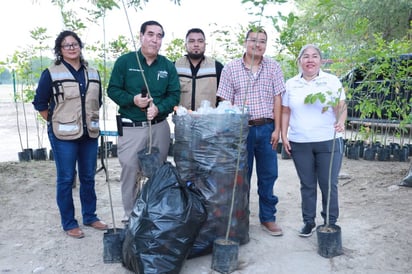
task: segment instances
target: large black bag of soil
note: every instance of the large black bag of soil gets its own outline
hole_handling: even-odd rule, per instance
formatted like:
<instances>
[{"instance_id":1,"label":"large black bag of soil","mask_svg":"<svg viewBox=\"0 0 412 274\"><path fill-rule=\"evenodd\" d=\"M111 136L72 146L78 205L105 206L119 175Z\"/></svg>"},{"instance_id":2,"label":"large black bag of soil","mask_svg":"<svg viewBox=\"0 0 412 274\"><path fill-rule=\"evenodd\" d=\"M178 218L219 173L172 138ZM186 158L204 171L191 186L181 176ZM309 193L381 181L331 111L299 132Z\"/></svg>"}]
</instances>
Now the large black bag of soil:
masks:
<instances>
[{"instance_id":1,"label":"large black bag of soil","mask_svg":"<svg viewBox=\"0 0 412 274\"><path fill-rule=\"evenodd\" d=\"M243 244L249 242L249 192L250 184L247 178L247 149L246 144L248 133L248 114L223 114L172 116L175 127L174 160L182 180L193 182L205 198L205 203L208 215L207 220L201 229L190 252L188 259L212 253L214 239L225 237L228 226L233 189L235 183L234 203L229 233L229 238Z\"/></svg>"},{"instance_id":2,"label":"large black bag of soil","mask_svg":"<svg viewBox=\"0 0 412 274\"><path fill-rule=\"evenodd\" d=\"M189 185L181 181L175 167L166 161L152 176L142 188L139 194L127 229L123 247L123 265L128 269L140 274L159 273L179 273L201 227L207 218L207 214L203 202L203 197L193 184Z\"/></svg>"}]
</instances>

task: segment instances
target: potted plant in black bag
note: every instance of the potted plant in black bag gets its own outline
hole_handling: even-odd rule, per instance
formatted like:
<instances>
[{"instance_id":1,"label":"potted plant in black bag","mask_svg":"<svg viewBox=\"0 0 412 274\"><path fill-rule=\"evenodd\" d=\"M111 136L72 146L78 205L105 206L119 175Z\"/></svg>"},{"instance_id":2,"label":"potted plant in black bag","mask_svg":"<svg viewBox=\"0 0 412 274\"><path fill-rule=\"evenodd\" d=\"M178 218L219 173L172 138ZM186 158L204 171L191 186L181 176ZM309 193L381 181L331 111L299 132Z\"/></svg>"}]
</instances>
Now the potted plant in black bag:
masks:
<instances>
[{"instance_id":1,"label":"potted plant in black bag","mask_svg":"<svg viewBox=\"0 0 412 274\"><path fill-rule=\"evenodd\" d=\"M33 67L30 73L30 79L26 95L29 101L33 101L35 95L34 80L39 78L44 68L43 61L43 51L49 48L44 46L43 42L50 38L46 33L47 29L40 27L30 31L31 38L35 41L35 45L30 49L32 56L36 56L38 50L39 58L34 60L30 59L31 66ZM43 144L43 138L47 130L47 124L45 120L37 112L34 114L34 118L36 127L37 139L38 147L34 150L33 155L34 160L47 160L47 148Z\"/></svg>"},{"instance_id":2,"label":"potted plant in black bag","mask_svg":"<svg viewBox=\"0 0 412 274\"><path fill-rule=\"evenodd\" d=\"M318 254L324 257L329 258L343 254L342 248L341 231L340 226L330 223L330 202L332 182L332 170L334 158L336 142L336 131L335 129L333 136L331 156L330 160L328 178L327 203L325 224L319 225L316 229L318 245ZM318 101L325 105L322 109L322 113L326 112L329 107L336 108L336 121L338 121L343 112L346 110L346 103L343 107L339 107L340 96L343 89L341 88L337 97L336 98L332 96L332 92L328 92L324 93L320 92L306 96L304 102L306 104L313 104ZM328 99L326 95L330 96Z\"/></svg>"},{"instance_id":3,"label":"potted plant in black bag","mask_svg":"<svg viewBox=\"0 0 412 274\"><path fill-rule=\"evenodd\" d=\"M14 69L12 70L13 84L14 102L16 113L16 124L20 143L21 149L21 150L18 154L18 158L20 162L25 161L30 161L32 158L31 150L27 149L24 149L22 138L22 135L20 129L20 125L19 112L18 103L17 101L19 96L17 95L16 84L16 73Z\"/></svg>"}]
</instances>

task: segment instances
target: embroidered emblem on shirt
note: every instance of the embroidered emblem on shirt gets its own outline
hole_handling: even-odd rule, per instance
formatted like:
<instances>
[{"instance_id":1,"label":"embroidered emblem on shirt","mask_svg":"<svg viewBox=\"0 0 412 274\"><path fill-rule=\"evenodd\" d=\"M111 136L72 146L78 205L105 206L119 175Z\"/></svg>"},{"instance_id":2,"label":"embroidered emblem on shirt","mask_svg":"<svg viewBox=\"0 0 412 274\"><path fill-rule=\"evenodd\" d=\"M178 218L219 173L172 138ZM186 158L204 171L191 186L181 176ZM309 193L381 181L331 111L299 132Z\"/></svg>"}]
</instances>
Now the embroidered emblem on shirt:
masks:
<instances>
[{"instance_id":1,"label":"embroidered emblem on shirt","mask_svg":"<svg viewBox=\"0 0 412 274\"><path fill-rule=\"evenodd\" d=\"M168 72L166 71L158 71L157 78L158 81L159 79L160 78L167 78L168 74Z\"/></svg>"},{"instance_id":2,"label":"embroidered emblem on shirt","mask_svg":"<svg viewBox=\"0 0 412 274\"><path fill-rule=\"evenodd\" d=\"M322 86L327 85L327 82L324 80L318 80L320 81L316 81L315 84L318 86Z\"/></svg>"}]
</instances>

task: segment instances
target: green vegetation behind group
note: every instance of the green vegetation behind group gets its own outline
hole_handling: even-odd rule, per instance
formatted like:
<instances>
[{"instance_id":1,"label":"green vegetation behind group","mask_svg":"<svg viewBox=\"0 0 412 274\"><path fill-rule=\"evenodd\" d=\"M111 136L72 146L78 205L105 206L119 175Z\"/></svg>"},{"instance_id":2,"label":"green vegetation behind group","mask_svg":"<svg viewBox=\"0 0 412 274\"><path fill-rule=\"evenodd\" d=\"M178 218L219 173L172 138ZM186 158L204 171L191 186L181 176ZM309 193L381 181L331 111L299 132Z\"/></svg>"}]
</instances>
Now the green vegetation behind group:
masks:
<instances>
[{"instance_id":1,"label":"green vegetation behind group","mask_svg":"<svg viewBox=\"0 0 412 274\"><path fill-rule=\"evenodd\" d=\"M274 46L267 49L266 54L280 61L286 80L298 72L296 65L296 57L301 47L308 43L317 44L321 49L326 60L325 69L341 77L351 69L365 62L371 57L394 56L403 53L412 52L411 36L412 4L411 0L371 0L367 1L335 0L239 0L239 4L249 11L252 21L242 23L236 26L217 26L211 18L210 24L215 30L209 34L208 41L214 41L216 51L209 53L224 64L243 53L244 34L250 27L262 25L266 30L273 29L278 33L277 37L273 37ZM24 50L18 51L4 60L0 60L0 83L12 84L13 73L19 86L35 87L42 70L50 65L53 60L45 52L50 52L50 45L46 45L45 41L52 41L53 37L48 32L47 28L36 26L30 33L32 45ZM74 0L49 0L55 5L59 7L65 27L81 34L93 23L105 29L103 18L114 9L123 9L123 0L90 0L86 1ZM120 55L133 49L132 37L119 36L109 42L103 39L92 45L87 45L84 50L90 64L97 68L102 75L103 83L107 84L114 61ZM173 61L184 54L184 37L173 40L163 46L162 52ZM129 8L144 9L143 4L151 0L126 1ZM272 11L283 5L295 6L288 14ZM180 0L171 0L175 5L180 5ZM79 10L78 5L86 7Z\"/></svg>"}]
</instances>

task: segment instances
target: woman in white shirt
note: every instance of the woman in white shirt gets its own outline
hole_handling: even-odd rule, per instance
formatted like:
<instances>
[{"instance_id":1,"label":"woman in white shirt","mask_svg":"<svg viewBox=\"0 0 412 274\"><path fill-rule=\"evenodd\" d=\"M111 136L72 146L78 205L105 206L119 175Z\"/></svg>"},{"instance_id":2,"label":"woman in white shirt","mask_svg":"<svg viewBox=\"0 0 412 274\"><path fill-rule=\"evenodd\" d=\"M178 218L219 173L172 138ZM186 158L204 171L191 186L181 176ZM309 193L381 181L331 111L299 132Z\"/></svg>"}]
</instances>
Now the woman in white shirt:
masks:
<instances>
[{"instance_id":1,"label":"woman in white shirt","mask_svg":"<svg viewBox=\"0 0 412 274\"><path fill-rule=\"evenodd\" d=\"M336 138L332 170L332 181L329 215L329 224L335 224L339 216L338 195L338 176L343 154L343 145L342 134L347 116L344 91L340 81L336 76L321 71L321 52L318 47L312 44L308 44L301 49L297 61L300 73L286 82L286 91L282 98L282 127L281 131L282 141L285 150L292 158L300 180L301 189L302 214L304 225L299 232L300 237L310 237L315 227L317 192L318 183L322 194L322 207L321 216L326 222L326 209L328 186L329 167L331 158L333 138ZM323 93L326 99L323 103L318 100L313 103L305 104L304 100L309 95Z\"/></svg>"}]
</instances>

